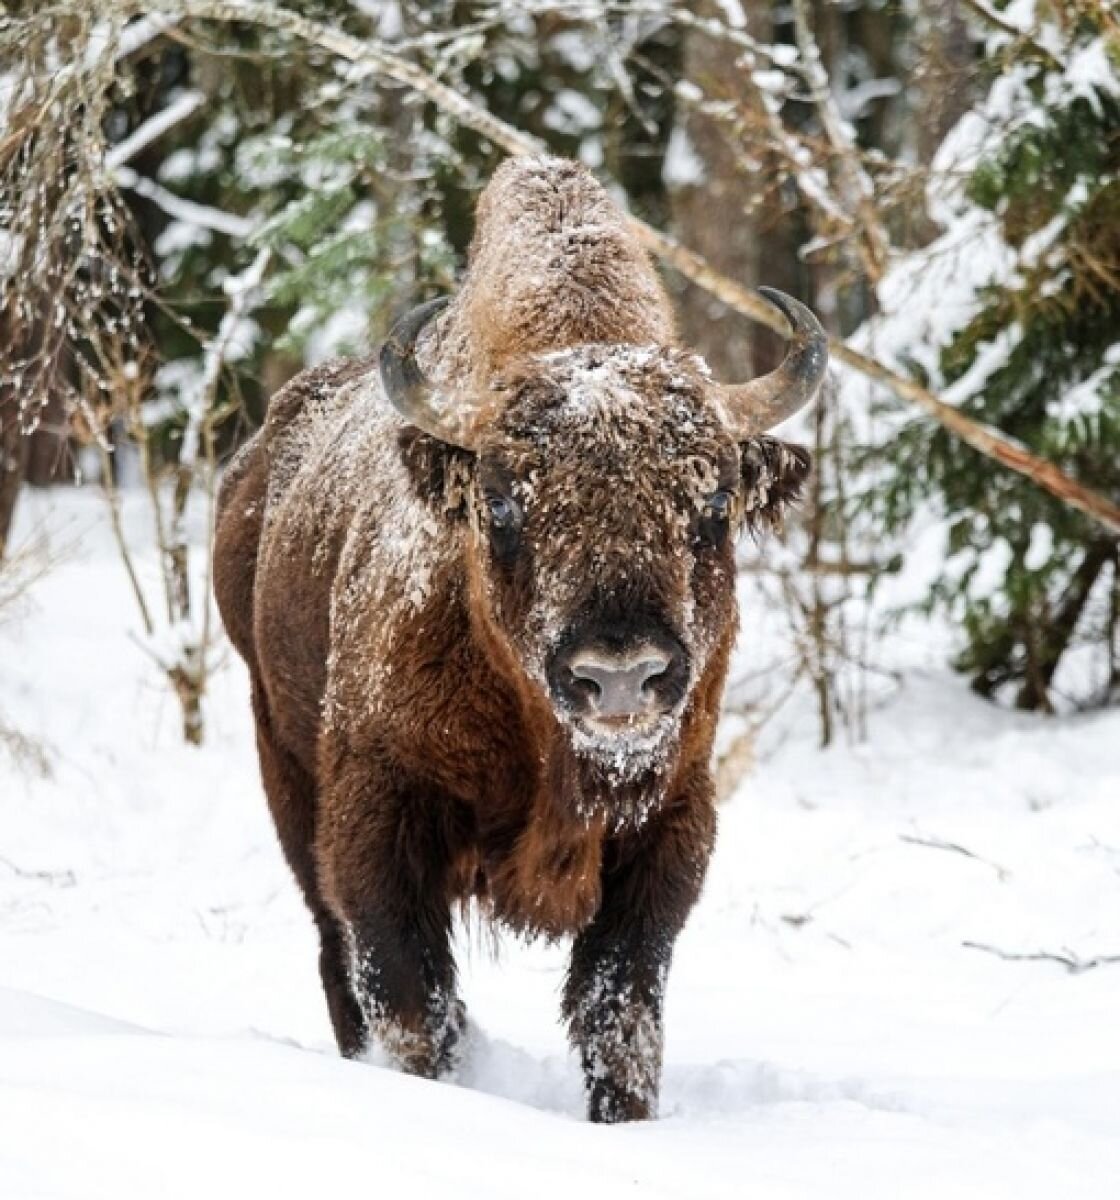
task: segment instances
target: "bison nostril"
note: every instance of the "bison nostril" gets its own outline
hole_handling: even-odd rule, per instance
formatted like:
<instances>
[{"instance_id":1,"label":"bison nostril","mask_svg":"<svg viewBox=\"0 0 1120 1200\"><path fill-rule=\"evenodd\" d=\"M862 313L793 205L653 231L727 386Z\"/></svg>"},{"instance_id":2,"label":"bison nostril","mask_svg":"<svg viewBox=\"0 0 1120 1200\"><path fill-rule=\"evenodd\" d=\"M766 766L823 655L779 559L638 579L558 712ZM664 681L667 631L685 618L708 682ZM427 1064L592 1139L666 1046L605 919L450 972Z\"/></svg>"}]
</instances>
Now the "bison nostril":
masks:
<instances>
[{"instance_id":1,"label":"bison nostril","mask_svg":"<svg viewBox=\"0 0 1120 1200\"><path fill-rule=\"evenodd\" d=\"M568 689L581 699L588 701L596 701L602 693L602 689L599 683L593 678L581 675L570 669L571 681Z\"/></svg>"},{"instance_id":2,"label":"bison nostril","mask_svg":"<svg viewBox=\"0 0 1120 1200\"><path fill-rule=\"evenodd\" d=\"M645 673L643 678L642 687L643 693L652 693L651 685L667 673L670 663L669 657L659 654L656 658L645 660L641 665Z\"/></svg>"},{"instance_id":3,"label":"bison nostril","mask_svg":"<svg viewBox=\"0 0 1120 1200\"><path fill-rule=\"evenodd\" d=\"M657 699L652 684L670 668L671 660L667 654L649 647L642 647L639 652L619 656L586 650L576 654L568 665L574 681L573 688L581 701L591 704L597 714L604 716L631 716L648 712Z\"/></svg>"}]
</instances>

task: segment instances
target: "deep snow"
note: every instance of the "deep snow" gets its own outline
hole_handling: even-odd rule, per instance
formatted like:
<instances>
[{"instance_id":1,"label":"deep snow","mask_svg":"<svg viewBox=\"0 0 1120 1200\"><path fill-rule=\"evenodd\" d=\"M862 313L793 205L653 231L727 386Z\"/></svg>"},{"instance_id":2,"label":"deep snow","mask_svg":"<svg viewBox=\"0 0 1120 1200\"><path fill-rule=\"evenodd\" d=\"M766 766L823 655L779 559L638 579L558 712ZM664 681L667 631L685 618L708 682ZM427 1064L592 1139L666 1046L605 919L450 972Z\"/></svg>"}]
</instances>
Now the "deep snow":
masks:
<instances>
[{"instance_id":1,"label":"deep snow","mask_svg":"<svg viewBox=\"0 0 1120 1200\"><path fill-rule=\"evenodd\" d=\"M231 656L215 681L208 746L197 752L178 744L177 713L149 662L126 636L138 624L94 494L30 498L20 528L44 528L61 561L34 589L26 612L0 629L0 715L50 744L53 778L27 777L0 758L0 1198L137 1197L381 1195L398 1186L411 1196L936 1197L1114 1197L1120 1193L1120 963L1073 975L1054 962L1007 962L966 942L1018 953L1070 949L1083 959L1120 954L1120 713L1048 721L994 711L943 670L920 669L921 645L899 648L904 682L874 715L868 744L818 752L807 707L790 704L764 731L755 768L722 812L719 847L704 897L679 945L668 1000L663 1119L643 1126L603 1129L583 1121L579 1076L557 1020L563 953L504 941L496 960L485 932L466 930L459 955L475 1030L457 1085L428 1083L335 1057L318 985L312 929L276 848L257 777L242 669ZM126 513L137 534L145 519L138 497ZM745 658L760 626L745 613Z\"/></svg>"}]
</instances>

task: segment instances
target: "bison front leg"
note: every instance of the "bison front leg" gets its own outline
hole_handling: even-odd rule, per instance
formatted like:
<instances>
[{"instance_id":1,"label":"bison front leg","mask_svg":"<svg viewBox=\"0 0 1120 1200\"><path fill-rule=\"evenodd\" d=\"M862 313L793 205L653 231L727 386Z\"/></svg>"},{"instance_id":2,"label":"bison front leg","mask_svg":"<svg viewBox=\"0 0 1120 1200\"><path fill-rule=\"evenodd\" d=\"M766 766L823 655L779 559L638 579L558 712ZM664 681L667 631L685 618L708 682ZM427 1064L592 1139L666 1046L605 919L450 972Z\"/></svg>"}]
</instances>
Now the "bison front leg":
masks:
<instances>
[{"instance_id":1,"label":"bison front leg","mask_svg":"<svg viewBox=\"0 0 1120 1200\"><path fill-rule=\"evenodd\" d=\"M411 904L412 919L384 904L367 904L351 917L353 986L366 1015L369 1028L393 1062L409 1073L432 1079L447 1074L457 1063L457 1052L465 1024L465 1008L456 994L454 962L448 946L447 915L421 911Z\"/></svg>"},{"instance_id":2,"label":"bison front leg","mask_svg":"<svg viewBox=\"0 0 1120 1200\"><path fill-rule=\"evenodd\" d=\"M610 1123L656 1117L662 1059L664 990L675 940L699 893L713 842L715 817L710 784L706 777L697 780L690 794L634 835L609 843L605 857L601 908L592 923L575 940L564 1000L571 1039L580 1056L585 1077L591 1121Z\"/></svg>"},{"instance_id":3,"label":"bison front leg","mask_svg":"<svg viewBox=\"0 0 1120 1200\"><path fill-rule=\"evenodd\" d=\"M348 763L336 773L324 807L319 845L320 868L329 900L349 939L351 984L366 1018L367 1029L397 1065L410 1073L434 1079L454 1067L457 1047L465 1024L465 1009L456 994L456 971L450 943L450 908L447 893L447 808L419 792L385 785L370 774L369 763Z\"/></svg>"}]
</instances>

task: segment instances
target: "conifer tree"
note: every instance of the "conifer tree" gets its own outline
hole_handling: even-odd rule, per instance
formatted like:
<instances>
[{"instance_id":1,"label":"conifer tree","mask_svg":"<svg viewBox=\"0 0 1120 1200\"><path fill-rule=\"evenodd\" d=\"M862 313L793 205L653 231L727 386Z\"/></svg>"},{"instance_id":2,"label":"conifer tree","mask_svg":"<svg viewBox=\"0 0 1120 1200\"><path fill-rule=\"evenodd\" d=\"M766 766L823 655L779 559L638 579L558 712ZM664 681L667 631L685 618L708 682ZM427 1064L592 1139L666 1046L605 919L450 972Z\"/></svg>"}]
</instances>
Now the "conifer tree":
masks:
<instances>
[{"instance_id":1,"label":"conifer tree","mask_svg":"<svg viewBox=\"0 0 1120 1200\"><path fill-rule=\"evenodd\" d=\"M880 288L887 315L867 332L877 351L903 363L971 416L1003 431L1107 497L1120 498L1120 41L1104 7L1087 0L1048 5L1016 2L1008 7L986 49L991 80L983 101L956 125L936 155L930 212L945 233L893 271ZM925 606L947 612L965 639L957 662L981 695L1009 700L1021 708L1050 711L1071 703L1106 703L1117 696L1120 601L1117 539L1010 470L1001 470L932 423L910 417L887 421L873 498L874 520L899 534L933 514L945 523L944 558L929 585Z\"/></svg>"}]
</instances>

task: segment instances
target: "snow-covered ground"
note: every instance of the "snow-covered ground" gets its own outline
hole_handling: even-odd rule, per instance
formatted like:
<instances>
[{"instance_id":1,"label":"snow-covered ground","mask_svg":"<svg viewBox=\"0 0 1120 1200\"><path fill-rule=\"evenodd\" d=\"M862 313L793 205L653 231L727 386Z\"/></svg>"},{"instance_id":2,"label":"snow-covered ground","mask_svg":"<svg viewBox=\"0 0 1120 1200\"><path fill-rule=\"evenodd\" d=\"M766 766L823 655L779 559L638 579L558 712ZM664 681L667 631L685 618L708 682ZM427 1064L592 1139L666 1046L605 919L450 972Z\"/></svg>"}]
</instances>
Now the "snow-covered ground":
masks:
<instances>
[{"instance_id":1,"label":"snow-covered ground","mask_svg":"<svg viewBox=\"0 0 1120 1200\"><path fill-rule=\"evenodd\" d=\"M811 722L794 703L765 732L754 769L722 813L719 848L704 898L679 945L668 1001L663 1119L641 1126L598 1128L584 1122L579 1080L557 1020L562 953L490 939L475 928L464 933L460 958L475 1031L457 1084L432 1084L335 1057L318 986L312 930L278 852L258 783L242 670L231 658L216 680L205 749L179 745L175 705L128 634L137 624L96 496L33 497L22 513L23 532L43 524L61 561L33 590L26 612L0 630L0 715L49 745L54 775L36 779L0 759L0 1198L184 1197L386 1195L399 1186L408 1196L873 1197L1110 1197L1120 1195L1120 962L1073 973L1054 961L1008 961L994 954L1073 953L1079 962L1120 954L1120 713L1049 721L1001 713L975 700L948 672L913 670L873 718L869 743L818 752Z\"/></svg>"}]
</instances>

